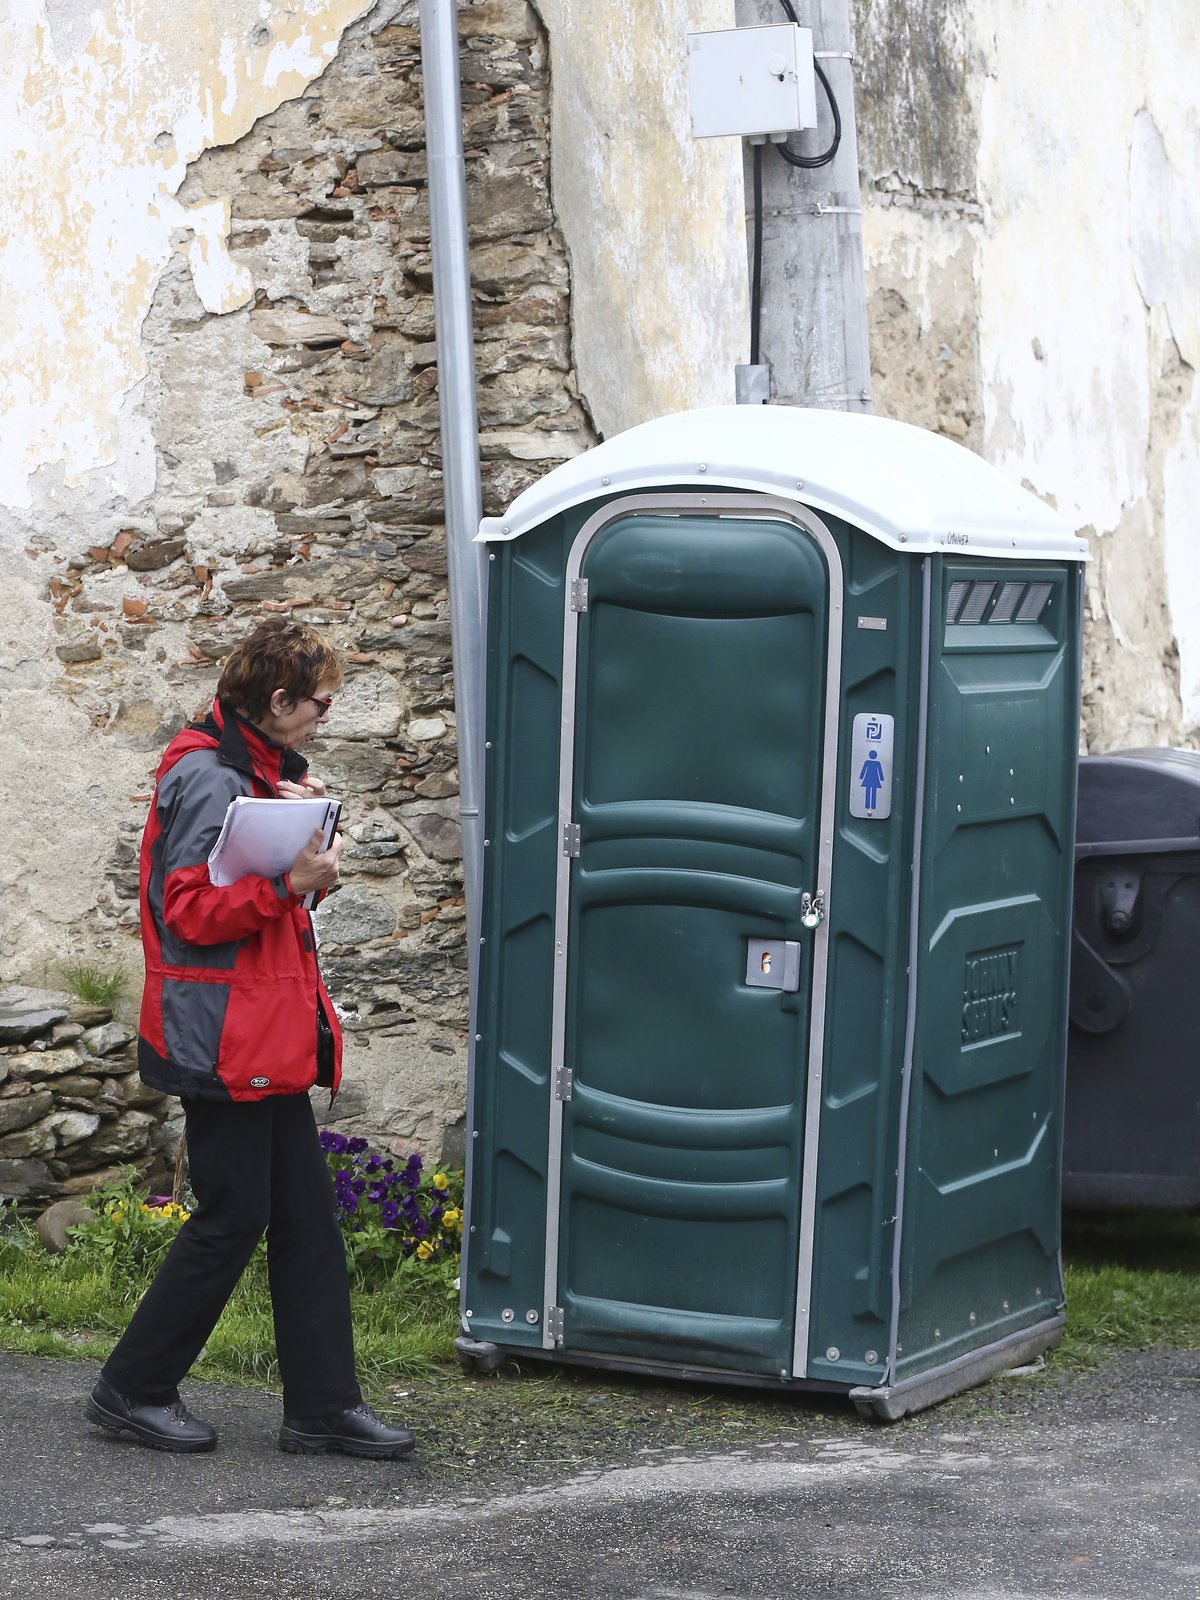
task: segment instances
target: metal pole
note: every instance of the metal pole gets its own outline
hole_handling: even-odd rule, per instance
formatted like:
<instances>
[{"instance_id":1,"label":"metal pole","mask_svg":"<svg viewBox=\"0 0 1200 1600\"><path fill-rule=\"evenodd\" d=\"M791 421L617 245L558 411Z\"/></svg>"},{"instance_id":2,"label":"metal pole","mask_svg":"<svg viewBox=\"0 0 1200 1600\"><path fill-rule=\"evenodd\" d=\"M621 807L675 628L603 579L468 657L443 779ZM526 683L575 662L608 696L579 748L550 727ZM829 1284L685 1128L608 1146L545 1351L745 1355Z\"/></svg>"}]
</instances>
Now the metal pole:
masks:
<instances>
[{"instance_id":1,"label":"metal pole","mask_svg":"<svg viewBox=\"0 0 1200 1600\"><path fill-rule=\"evenodd\" d=\"M831 164L813 169L793 169L769 144L762 151L762 259L761 360L770 366L770 399L787 404L861 412L871 409L859 178L854 108L849 0L792 0L801 26L812 28L814 49L836 98L842 123L841 141ZM790 147L803 155L819 153L830 143L832 124L825 92L819 81L816 86L819 126L817 132L791 136ZM760 26L789 20L780 0L736 0L738 26ZM748 144L745 151L746 193L752 194L754 153ZM753 208L747 218L747 238L753 240Z\"/></svg>"},{"instance_id":2,"label":"metal pole","mask_svg":"<svg viewBox=\"0 0 1200 1600\"><path fill-rule=\"evenodd\" d=\"M419 0L440 417L460 788L472 1044L469 1053L472 1063L481 919L483 736L486 597L486 558L483 547L474 543L482 512L460 86L456 0Z\"/></svg>"}]
</instances>

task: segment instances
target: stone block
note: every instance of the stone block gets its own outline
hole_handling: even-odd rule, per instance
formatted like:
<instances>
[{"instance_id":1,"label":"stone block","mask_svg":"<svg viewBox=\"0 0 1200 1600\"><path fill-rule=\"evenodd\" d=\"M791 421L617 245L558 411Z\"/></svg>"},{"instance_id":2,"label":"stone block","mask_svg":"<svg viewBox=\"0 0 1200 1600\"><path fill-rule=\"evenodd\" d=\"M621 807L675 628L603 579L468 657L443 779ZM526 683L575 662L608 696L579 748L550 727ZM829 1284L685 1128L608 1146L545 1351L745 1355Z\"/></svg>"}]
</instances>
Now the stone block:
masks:
<instances>
[{"instance_id":1,"label":"stone block","mask_svg":"<svg viewBox=\"0 0 1200 1600\"><path fill-rule=\"evenodd\" d=\"M40 1214L35 1225L37 1235L44 1248L51 1254L61 1254L68 1248L70 1241L67 1230L95 1220L96 1213L80 1201L74 1198L57 1201Z\"/></svg>"},{"instance_id":2,"label":"stone block","mask_svg":"<svg viewBox=\"0 0 1200 1600\"><path fill-rule=\"evenodd\" d=\"M0 1158L21 1158L51 1156L56 1150L54 1131L47 1120L0 1137Z\"/></svg>"},{"instance_id":3,"label":"stone block","mask_svg":"<svg viewBox=\"0 0 1200 1600\"><path fill-rule=\"evenodd\" d=\"M339 794L376 790L395 775L395 763L390 753L370 743L331 743L322 750L316 761L323 775L334 780Z\"/></svg>"},{"instance_id":4,"label":"stone block","mask_svg":"<svg viewBox=\"0 0 1200 1600\"><path fill-rule=\"evenodd\" d=\"M481 435L481 453L485 460L512 456L521 461L563 461L579 455L586 447L586 441L576 432L548 432L533 428L526 430L493 430Z\"/></svg>"},{"instance_id":5,"label":"stone block","mask_svg":"<svg viewBox=\"0 0 1200 1600\"><path fill-rule=\"evenodd\" d=\"M66 1013L67 1021L72 1024L78 1024L85 1028L95 1027L111 1021L113 1014L110 1007L79 1002L70 1006Z\"/></svg>"},{"instance_id":6,"label":"stone block","mask_svg":"<svg viewBox=\"0 0 1200 1600\"><path fill-rule=\"evenodd\" d=\"M35 1051L16 1053L8 1057L8 1066L13 1080L47 1080L77 1073L80 1063L79 1057L73 1049L67 1048L58 1050Z\"/></svg>"},{"instance_id":7,"label":"stone block","mask_svg":"<svg viewBox=\"0 0 1200 1600\"><path fill-rule=\"evenodd\" d=\"M59 659L68 665L84 664L100 660L102 656L102 651L98 644L91 642L76 642L57 646L55 652Z\"/></svg>"},{"instance_id":8,"label":"stone block","mask_svg":"<svg viewBox=\"0 0 1200 1600\"><path fill-rule=\"evenodd\" d=\"M167 1103L170 1097L141 1082L137 1077L124 1080L122 1087L124 1105L131 1108L143 1108L160 1107Z\"/></svg>"},{"instance_id":9,"label":"stone block","mask_svg":"<svg viewBox=\"0 0 1200 1600\"><path fill-rule=\"evenodd\" d=\"M315 914L320 940L339 945L356 945L391 936L397 929L396 907L381 897L361 888L345 888L328 898Z\"/></svg>"},{"instance_id":10,"label":"stone block","mask_svg":"<svg viewBox=\"0 0 1200 1600\"><path fill-rule=\"evenodd\" d=\"M411 659L415 657L418 651L440 659L448 656L451 649L451 624L447 621L410 621L402 631L403 644Z\"/></svg>"},{"instance_id":11,"label":"stone block","mask_svg":"<svg viewBox=\"0 0 1200 1600\"><path fill-rule=\"evenodd\" d=\"M106 1057L134 1042L137 1036L133 1030L118 1022L111 1022L97 1028L89 1029L83 1036L81 1042L88 1054L95 1057Z\"/></svg>"},{"instance_id":12,"label":"stone block","mask_svg":"<svg viewBox=\"0 0 1200 1600\"><path fill-rule=\"evenodd\" d=\"M164 568L184 554L187 540L181 538L138 542L129 546L124 553L125 564L133 571L152 571Z\"/></svg>"},{"instance_id":13,"label":"stone block","mask_svg":"<svg viewBox=\"0 0 1200 1600\"><path fill-rule=\"evenodd\" d=\"M444 542L440 539L433 539L409 552L407 560L411 571L445 578L448 569L447 554Z\"/></svg>"},{"instance_id":14,"label":"stone block","mask_svg":"<svg viewBox=\"0 0 1200 1600\"><path fill-rule=\"evenodd\" d=\"M30 1126L49 1113L53 1105L53 1095L48 1091L42 1090L0 1100L0 1135L5 1135Z\"/></svg>"},{"instance_id":15,"label":"stone block","mask_svg":"<svg viewBox=\"0 0 1200 1600\"><path fill-rule=\"evenodd\" d=\"M400 686L392 675L378 672L363 672L348 678L337 697L335 714L338 732L345 738L394 738L400 729L402 707Z\"/></svg>"},{"instance_id":16,"label":"stone block","mask_svg":"<svg viewBox=\"0 0 1200 1600\"><path fill-rule=\"evenodd\" d=\"M65 1095L78 1099L93 1100L101 1094L103 1084L101 1079L79 1073L74 1073L55 1079L53 1093L60 1102Z\"/></svg>"},{"instance_id":17,"label":"stone block","mask_svg":"<svg viewBox=\"0 0 1200 1600\"><path fill-rule=\"evenodd\" d=\"M517 172L498 177L468 175L466 187L471 242L497 240L512 235L537 233L553 227L554 219L545 182L529 172Z\"/></svg>"},{"instance_id":18,"label":"stone block","mask_svg":"<svg viewBox=\"0 0 1200 1600\"><path fill-rule=\"evenodd\" d=\"M500 41L529 41L538 38L539 26L536 12L527 0L481 0L480 3L464 8L459 19L459 34L464 40L482 37L494 38Z\"/></svg>"},{"instance_id":19,"label":"stone block","mask_svg":"<svg viewBox=\"0 0 1200 1600\"><path fill-rule=\"evenodd\" d=\"M264 344L322 346L338 345L350 337L349 327L336 318L283 308L265 309L252 311L249 318L251 330Z\"/></svg>"},{"instance_id":20,"label":"stone block","mask_svg":"<svg viewBox=\"0 0 1200 1600\"><path fill-rule=\"evenodd\" d=\"M53 1177L48 1167L39 1159L0 1159L0 1196L9 1199L22 1200L49 1195L54 1185Z\"/></svg>"},{"instance_id":21,"label":"stone block","mask_svg":"<svg viewBox=\"0 0 1200 1600\"><path fill-rule=\"evenodd\" d=\"M60 1195L67 1197L92 1194L108 1183L121 1178L126 1165L132 1165L139 1176L150 1167L153 1158L143 1157L130 1162L94 1170L85 1170L63 1179L55 1186Z\"/></svg>"},{"instance_id":22,"label":"stone block","mask_svg":"<svg viewBox=\"0 0 1200 1600\"><path fill-rule=\"evenodd\" d=\"M50 1130L59 1148L78 1143L92 1136L100 1126L100 1116L94 1112L62 1111L50 1115L40 1126Z\"/></svg>"},{"instance_id":23,"label":"stone block","mask_svg":"<svg viewBox=\"0 0 1200 1600\"><path fill-rule=\"evenodd\" d=\"M115 1121L104 1124L90 1138L71 1148L69 1157L73 1170L78 1170L86 1163L90 1166L99 1161L109 1161L143 1153L149 1144L157 1120L147 1113L133 1110L122 1113Z\"/></svg>"},{"instance_id":24,"label":"stone block","mask_svg":"<svg viewBox=\"0 0 1200 1600\"><path fill-rule=\"evenodd\" d=\"M441 798L456 797L459 793L459 777L456 769L447 772L431 774L416 785L415 793L424 798Z\"/></svg>"},{"instance_id":25,"label":"stone block","mask_svg":"<svg viewBox=\"0 0 1200 1600\"><path fill-rule=\"evenodd\" d=\"M360 184L366 187L375 187L424 183L427 177L425 151L403 151L386 148L360 154L355 163Z\"/></svg>"},{"instance_id":26,"label":"stone block","mask_svg":"<svg viewBox=\"0 0 1200 1600\"><path fill-rule=\"evenodd\" d=\"M229 599L239 603L264 600L281 601L287 597L289 589L295 590L297 586L297 575L286 567L240 577L229 577L222 580L222 588Z\"/></svg>"},{"instance_id":27,"label":"stone block","mask_svg":"<svg viewBox=\"0 0 1200 1600\"><path fill-rule=\"evenodd\" d=\"M64 1009L0 1007L0 1044L5 1045L28 1043L68 1018L68 1012Z\"/></svg>"},{"instance_id":28,"label":"stone block","mask_svg":"<svg viewBox=\"0 0 1200 1600\"><path fill-rule=\"evenodd\" d=\"M420 809L408 805L398 812L398 816L424 854L436 861L448 862L462 859L462 834L456 806L448 802L426 802Z\"/></svg>"}]
</instances>

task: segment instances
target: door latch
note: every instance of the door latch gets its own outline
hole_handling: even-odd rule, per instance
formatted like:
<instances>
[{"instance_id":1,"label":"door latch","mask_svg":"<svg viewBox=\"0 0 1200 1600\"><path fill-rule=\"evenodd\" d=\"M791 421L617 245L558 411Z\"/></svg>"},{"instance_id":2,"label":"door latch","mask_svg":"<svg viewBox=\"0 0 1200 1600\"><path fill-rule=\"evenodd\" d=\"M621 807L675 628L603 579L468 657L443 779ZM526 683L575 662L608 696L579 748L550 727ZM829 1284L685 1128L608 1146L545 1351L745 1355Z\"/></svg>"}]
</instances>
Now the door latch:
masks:
<instances>
[{"instance_id":1,"label":"door latch","mask_svg":"<svg viewBox=\"0 0 1200 1600\"><path fill-rule=\"evenodd\" d=\"M800 907L800 921L802 926L810 931L819 928L825 919L826 912L824 892L819 890L811 896L806 892L802 893Z\"/></svg>"}]
</instances>

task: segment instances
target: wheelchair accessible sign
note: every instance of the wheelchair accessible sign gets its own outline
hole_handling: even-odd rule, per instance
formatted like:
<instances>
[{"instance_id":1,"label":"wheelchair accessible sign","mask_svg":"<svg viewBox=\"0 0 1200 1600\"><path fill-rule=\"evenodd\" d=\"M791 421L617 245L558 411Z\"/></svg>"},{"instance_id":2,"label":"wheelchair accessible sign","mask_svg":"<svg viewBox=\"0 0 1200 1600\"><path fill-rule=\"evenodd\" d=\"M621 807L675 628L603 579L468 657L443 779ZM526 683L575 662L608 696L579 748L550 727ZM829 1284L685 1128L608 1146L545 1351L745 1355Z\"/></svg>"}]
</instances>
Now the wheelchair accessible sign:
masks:
<instances>
[{"instance_id":1,"label":"wheelchair accessible sign","mask_svg":"<svg viewBox=\"0 0 1200 1600\"><path fill-rule=\"evenodd\" d=\"M884 714L862 713L854 716L851 754L849 808L851 816L871 820L885 820L891 815L894 726L894 717Z\"/></svg>"}]
</instances>

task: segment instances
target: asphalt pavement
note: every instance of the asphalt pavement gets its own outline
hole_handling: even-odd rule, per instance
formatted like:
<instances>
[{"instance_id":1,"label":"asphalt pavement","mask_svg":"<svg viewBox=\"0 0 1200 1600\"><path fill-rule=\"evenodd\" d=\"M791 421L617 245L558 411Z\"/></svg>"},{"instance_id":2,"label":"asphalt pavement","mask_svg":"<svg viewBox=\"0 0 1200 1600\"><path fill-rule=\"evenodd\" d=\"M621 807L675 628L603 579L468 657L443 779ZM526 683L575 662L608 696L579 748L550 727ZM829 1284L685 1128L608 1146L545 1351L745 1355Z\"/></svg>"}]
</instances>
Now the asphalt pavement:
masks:
<instances>
[{"instance_id":1,"label":"asphalt pavement","mask_svg":"<svg viewBox=\"0 0 1200 1600\"><path fill-rule=\"evenodd\" d=\"M491 1469L479 1476L422 1458L396 1463L288 1456L277 1452L278 1400L259 1391L192 1384L184 1390L192 1409L219 1425L222 1442L212 1455L171 1456L108 1437L85 1423L82 1403L93 1374L79 1364L0 1355L0 1596L34 1600L230 1600L270 1594L305 1600L461 1596L477 1600L587 1596L587 1600L759 1600L800 1595L815 1600L1025 1600L1196 1600L1200 1592L1200 1351L1122 1355L1096 1373L1007 1378L894 1427L865 1423L848 1408L801 1406L785 1426L733 1441L715 1418L711 1439L638 1448L623 1437L580 1464L518 1458L505 1439L492 1439Z\"/></svg>"}]
</instances>

